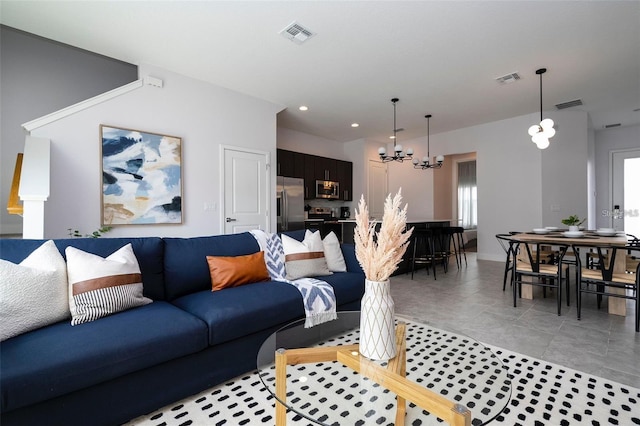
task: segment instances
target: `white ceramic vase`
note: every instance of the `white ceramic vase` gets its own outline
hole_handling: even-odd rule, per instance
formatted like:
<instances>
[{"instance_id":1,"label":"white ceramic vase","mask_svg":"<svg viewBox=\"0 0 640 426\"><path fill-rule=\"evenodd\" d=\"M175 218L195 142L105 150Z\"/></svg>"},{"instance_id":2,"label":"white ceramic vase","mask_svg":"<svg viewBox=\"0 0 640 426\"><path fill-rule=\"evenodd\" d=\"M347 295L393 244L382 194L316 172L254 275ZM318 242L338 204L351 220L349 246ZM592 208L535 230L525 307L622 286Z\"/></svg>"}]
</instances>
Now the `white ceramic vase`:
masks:
<instances>
[{"instance_id":1,"label":"white ceramic vase","mask_svg":"<svg viewBox=\"0 0 640 426\"><path fill-rule=\"evenodd\" d=\"M579 226L577 226L571 225L573 226L569 226L569 231L572 232L578 232L579 230Z\"/></svg>"},{"instance_id":2,"label":"white ceramic vase","mask_svg":"<svg viewBox=\"0 0 640 426\"><path fill-rule=\"evenodd\" d=\"M390 281L388 280L381 282L367 280L365 282L365 292L361 304L359 350L362 355L370 359L375 360L387 361L395 356L397 351L395 337L394 314L394 302L390 293Z\"/></svg>"}]
</instances>

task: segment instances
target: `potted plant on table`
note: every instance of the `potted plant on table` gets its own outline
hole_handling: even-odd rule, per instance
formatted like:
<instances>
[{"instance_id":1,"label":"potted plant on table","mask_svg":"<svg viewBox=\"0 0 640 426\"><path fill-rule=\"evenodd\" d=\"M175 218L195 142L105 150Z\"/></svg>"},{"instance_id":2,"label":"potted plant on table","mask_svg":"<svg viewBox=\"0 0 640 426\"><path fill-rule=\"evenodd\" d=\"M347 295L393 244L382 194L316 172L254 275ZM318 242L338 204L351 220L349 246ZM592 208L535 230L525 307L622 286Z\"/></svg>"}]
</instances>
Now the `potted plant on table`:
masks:
<instances>
[{"instance_id":1,"label":"potted plant on table","mask_svg":"<svg viewBox=\"0 0 640 426\"><path fill-rule=\"evenodd\" d=\"M565 225L569 226L569 231L574 232L579 231L579 226L583 224L586 219L580 219L578 215L572 215L567 218L561 220L561 222Z\"/></svg>"},{"instance_id":2,"label":"potted plant on table","mask_svg":"<svg viewBox=\"0 0 640 426\"><path fill-rule=\"evenodd\" d=\"M375 231L376 221L370 221L368 208L362 195L355 213L356 225L354 236L356 256L365 274L365 291L361 304L359 351L365 357L376 360L389 360L396 355L395 327L394 322L394 303L391 297L389 277L397 268L406 250L413 229L406 230L406 221L407 205L400 209L402 198L400 189L392 199L390 195L386 198L382 223L379 232Z\"/></svg>"}]
</instances>

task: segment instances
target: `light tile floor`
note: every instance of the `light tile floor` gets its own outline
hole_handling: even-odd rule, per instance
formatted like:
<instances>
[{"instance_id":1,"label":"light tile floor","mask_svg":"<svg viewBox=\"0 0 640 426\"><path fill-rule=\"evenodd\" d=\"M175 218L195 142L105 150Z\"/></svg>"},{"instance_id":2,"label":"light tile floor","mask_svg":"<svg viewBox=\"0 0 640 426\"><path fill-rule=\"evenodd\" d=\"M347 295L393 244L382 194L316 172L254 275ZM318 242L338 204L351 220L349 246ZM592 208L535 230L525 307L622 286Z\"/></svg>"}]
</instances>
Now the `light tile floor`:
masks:
<instances>
[{"instance_id":1,"label":"light tile floor","mask_svg":"<svg viewBox=\"0 0 640 426\"><path fill-rule=\"evenodd\" d=\"M567 307L563 296L562 316L557 316L555 295L548 292L546 298L542 298L542 288L534 286L534 300L518 299L517 307L513 307L512 291L508 283L506 291L502 291L504 263L499 262L476 260L476 253L467 253L468 265L457 269L453 258L446 274L439 268L436 280L423 269L416 273L412 281L410 273L391 277L391 288L396 307L396 313L442 328L467 335L479 341L545 360L588 373L640 388L640 333L634 333L634 307L632 301L627 301L627 317L609 315L606 311L607 299L604 298L601 311L596 309L595 295L583 295L582 320L576 318L574 276L573 269L570 276L572 281L571 306Z\"/></svg>"}]
</instances>

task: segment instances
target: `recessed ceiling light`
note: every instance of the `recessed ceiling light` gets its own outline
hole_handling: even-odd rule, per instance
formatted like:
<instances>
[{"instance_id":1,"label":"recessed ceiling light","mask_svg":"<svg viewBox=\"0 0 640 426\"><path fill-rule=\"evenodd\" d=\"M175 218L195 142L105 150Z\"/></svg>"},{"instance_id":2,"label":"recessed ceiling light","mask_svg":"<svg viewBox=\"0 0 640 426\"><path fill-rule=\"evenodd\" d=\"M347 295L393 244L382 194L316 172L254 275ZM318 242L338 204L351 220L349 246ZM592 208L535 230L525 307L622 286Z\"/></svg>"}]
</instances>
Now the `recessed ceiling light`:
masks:
<instances>
[{"instance_id":1,"label":"recessed ceiling light","mask_svg":"<svg viewBox=\"0 0 640 426\"><path fill-rule=\"evenodd\" d=\"M352 122L351 127L355 128L359 127L359 123L353 123Z\"/></svg>"},{"instance_id":2,"label":"recessed ceiling light","mask_svg":"<svg viewBox=\"0 0 640 426\"><path fill-rule=\"evenodd\" d=\"M388 139L394 139L397 137L393 135L392 135L388 137L390 138Z\"/></svg>"},{"instance_id":3,"label":"recessed ceiling light","mask_svg":"<svg viewBox=\"0 0 640 426\"><path fill-rule=\"evenodd\" d=\"M299 108L300 111L307 111L308 109L308 107L304 105L301 105Z\"/></svg>"}]
</instances>

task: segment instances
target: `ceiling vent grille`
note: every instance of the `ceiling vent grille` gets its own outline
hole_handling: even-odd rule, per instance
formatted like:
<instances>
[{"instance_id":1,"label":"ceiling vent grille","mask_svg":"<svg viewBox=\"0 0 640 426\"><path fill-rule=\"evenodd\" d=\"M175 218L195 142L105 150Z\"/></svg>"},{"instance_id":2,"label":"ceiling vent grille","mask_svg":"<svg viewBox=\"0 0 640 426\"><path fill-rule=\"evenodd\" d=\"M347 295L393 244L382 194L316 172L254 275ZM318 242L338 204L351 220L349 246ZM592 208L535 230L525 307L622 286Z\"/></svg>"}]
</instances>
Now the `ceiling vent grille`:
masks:
<instances>
[{"instance_id":1,"label":"ceiling vent grille","mask_svg":"<svg viewBox=\"0 0 640 426\"><path fill-rule=\"evenodd\" d=\"M603 128L607 129L621 126L621 123L614 123L616 124L612 124L604 125Z\"/></svg>"},{"instance_id":2,"label":"ceiling vent grille","mask_svg":"<svg viewBox=\"0 0 640 426\"><path fill-rule=\"evenodd\" d=\"M521 79L521 78L517 72L515 72L496 78L495 80L500 84L507 84L512 83Z\"/></svg>"},{"instance_id":3,"label":"ceiling vent grille","mask_svg":"<svg viewBox=\"0 0 640 426\"><path fill-rule=\"evenodd\" d=\"M583 105L583 103L581 99L577 99L575 100L574 100L558 104L556 104L556 109L560 110Z\"/></svg>"},{"instance_id":4,"label":"ceiling vent grille","mask_svg":"<svg viewBox=\"0 0 640 426\"><path fill-rule=\"evenodd\" d=\"M316 34L296 22L293 22L279 32L286 38L298 44L301 44Z\"/></svg>"}]
</instances>

